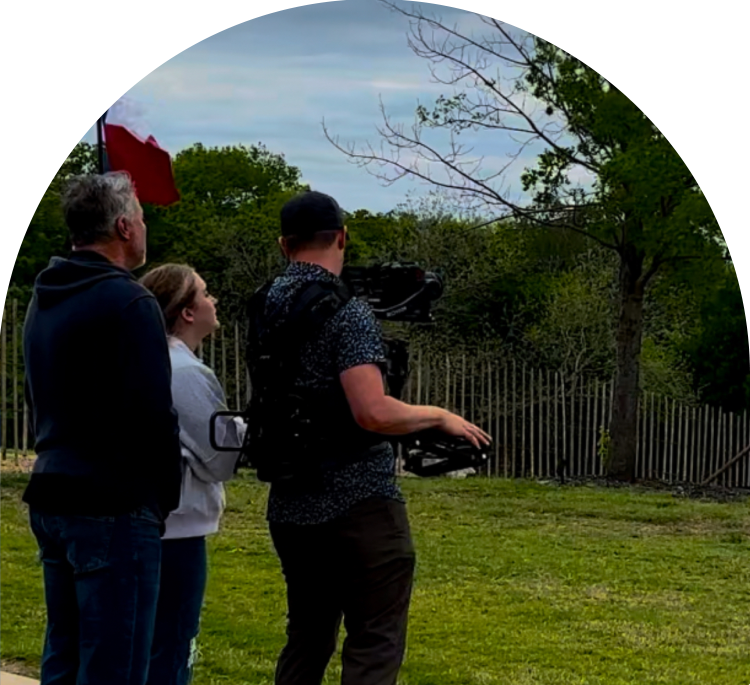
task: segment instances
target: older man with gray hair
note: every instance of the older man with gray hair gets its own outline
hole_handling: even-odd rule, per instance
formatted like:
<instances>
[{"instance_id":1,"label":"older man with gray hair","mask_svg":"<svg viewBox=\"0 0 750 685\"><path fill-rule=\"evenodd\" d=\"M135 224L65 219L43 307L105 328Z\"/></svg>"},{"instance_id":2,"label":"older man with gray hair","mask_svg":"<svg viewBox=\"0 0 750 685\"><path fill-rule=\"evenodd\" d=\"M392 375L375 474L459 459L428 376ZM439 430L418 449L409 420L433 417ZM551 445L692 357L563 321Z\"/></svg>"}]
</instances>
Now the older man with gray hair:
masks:
<instances>
[{"instance_id":1,"label":"older man with gray hair","mask_svg":"<svg viewBox=\"0 0 750 685\"><path fill-rule=\"evenodd\" d=\"M146 682L158 593L163 521L179 503L181 468L178 422L172 407L170 363L162 313L153 295L136 281L130 271L145 264L146 232L142 209L127 173L75 177L63 196L63 208L73 248L69 259L55 257L36 280L24 330L27 396L34 429L37 458L24 498L30 509L30 524L40 546L47 608L47 626L41 673L42 685L141 685Z\"/></svg>"}]
</instances>

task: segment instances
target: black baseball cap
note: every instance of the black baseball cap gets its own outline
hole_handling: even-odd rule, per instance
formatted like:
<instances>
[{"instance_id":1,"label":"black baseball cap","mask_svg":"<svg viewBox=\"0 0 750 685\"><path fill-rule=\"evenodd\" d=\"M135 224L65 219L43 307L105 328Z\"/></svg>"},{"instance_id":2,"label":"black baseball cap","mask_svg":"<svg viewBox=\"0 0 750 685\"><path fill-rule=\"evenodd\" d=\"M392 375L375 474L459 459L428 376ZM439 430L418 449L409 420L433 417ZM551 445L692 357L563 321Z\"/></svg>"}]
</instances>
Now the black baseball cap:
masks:
<instances>
[{"instance_id":1,"label":"black baseball cap","mask_svg":"<svg viewBox=\"0 0 750 685\"><path fill-rule=\"evenodd\" d=\"M280 215L282 237L293 236L309 237L318 232L344 230L344 213L336 201L328 195L315 191L307 191L297 195L291 199L282 207Z\"/></svg>"}]
</instances>

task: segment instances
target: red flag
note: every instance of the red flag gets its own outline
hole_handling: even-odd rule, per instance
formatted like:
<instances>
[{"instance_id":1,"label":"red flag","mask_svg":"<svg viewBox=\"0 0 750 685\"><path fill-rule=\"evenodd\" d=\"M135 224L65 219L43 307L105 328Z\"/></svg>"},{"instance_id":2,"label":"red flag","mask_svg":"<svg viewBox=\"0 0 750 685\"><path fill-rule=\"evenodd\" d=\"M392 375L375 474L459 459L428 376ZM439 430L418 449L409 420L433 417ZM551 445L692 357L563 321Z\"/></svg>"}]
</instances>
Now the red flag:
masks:
<instances>
[{"instance_id":1,"label":"red flag","mask_svg":"<svg viewBox=\"0 0 750 685\"><path fill-rule=\"evenodd\" d=\"M104 129L108 162L111 171L127 171L131 176L136 188L136 192L140 202L166 206L178 201L180 197L175 185L169 152L161 149L152 135L144 141L124 127L119 125L105 124Z\"/></svg>"}]
</instances>

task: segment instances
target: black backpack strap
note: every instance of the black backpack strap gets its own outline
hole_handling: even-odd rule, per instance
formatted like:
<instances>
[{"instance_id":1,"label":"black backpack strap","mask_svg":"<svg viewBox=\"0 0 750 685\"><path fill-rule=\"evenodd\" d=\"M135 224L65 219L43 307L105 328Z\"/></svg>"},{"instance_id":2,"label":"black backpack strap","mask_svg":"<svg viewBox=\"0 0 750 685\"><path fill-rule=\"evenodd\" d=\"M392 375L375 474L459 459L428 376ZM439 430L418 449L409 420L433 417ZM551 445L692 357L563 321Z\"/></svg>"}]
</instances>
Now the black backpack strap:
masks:
<instances>
[{"instance_id":1,"label":"black backpack strap","mask_svg":"<svg viewBox=\"0 0 750 685\"><path fill-rule=\"evenodd\" d=\"M293 339L300 350L304 343L310 340L319 332L323 325L335 315L352 298L349 290L342 284L314 281L303 286L297 295L285 319L284 328L293 335Z\"/></svg>"},{"instance_id":2,"label":"black backpack strap","mask_svg":"<svg viewBox=\"0 0 750 685\"><path fill-rule=\"evenodd\" d=\"M250 349L256 346L260 337L264 331L265 315L265 306L268 293L274 281L268 281L252 295L248 302L246 310L248 325L248 335L246 343Z\"/></svg>"},{"instance_id":3,"label":"black backpack strap","mask_svg":"<svg viewBox=\"0 0 750 685\"><path fill-rule=\"evenodd\" d=\"M285 365L285 380L292 381L289 377L297 371L302 348L319 333L325 323L331 319L353 296L345 284L320 281L312 281L303 285L296 294L288 311L279 325L269 324L266 320L266 300L272 281L256 292L250 301L248 308L250 323L250 337L248 348L277 358L281 357L295 362Z\"/></svg>"}]
</instances>

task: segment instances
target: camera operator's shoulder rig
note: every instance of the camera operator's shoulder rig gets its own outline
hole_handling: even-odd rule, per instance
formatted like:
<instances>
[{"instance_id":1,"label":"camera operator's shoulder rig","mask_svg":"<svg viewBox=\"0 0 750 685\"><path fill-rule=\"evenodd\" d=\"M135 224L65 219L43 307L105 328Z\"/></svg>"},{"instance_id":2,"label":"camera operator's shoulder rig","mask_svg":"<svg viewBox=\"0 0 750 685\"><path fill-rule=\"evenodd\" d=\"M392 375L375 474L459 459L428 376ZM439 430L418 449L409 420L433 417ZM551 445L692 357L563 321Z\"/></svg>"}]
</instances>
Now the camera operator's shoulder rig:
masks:
<instances>
[{"instance_id":1,"label":"camera operator's shoulder rig","mask_svg":"<svg viewBox=\"0 0 750 685\"><path fill-rule=\"evenodd\" d=\"M245 451L248 463L256 468L259 479L268 482L310 486L326 468L367 457L367 449L385 441L383 437L367 432L356 423L340 383L334 383L329 389L306 389L299 386L302 353L305 345L319 337L324 327L352 298L350 290L341 282L311 281L300 286L284 314L273 314L267 305L267 297L272 283L267 284L253 296L248 309L247 361L252 391L250 403L247 413L249 449Z\"/></svg>"}]
</instances>

